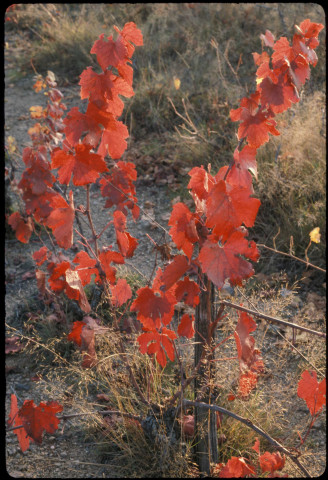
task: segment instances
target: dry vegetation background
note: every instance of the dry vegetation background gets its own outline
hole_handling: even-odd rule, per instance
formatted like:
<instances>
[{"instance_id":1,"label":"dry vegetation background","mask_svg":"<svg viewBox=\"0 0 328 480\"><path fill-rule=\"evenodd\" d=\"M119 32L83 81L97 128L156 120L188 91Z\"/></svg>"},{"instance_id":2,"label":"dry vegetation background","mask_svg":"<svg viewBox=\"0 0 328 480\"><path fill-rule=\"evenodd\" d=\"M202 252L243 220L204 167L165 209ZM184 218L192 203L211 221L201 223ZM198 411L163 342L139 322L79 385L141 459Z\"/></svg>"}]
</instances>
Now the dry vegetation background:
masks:
<instances>
[{"instance_id":1,"label":"dry vegetation background","mask_svg":"<svg viewBox=\"0 0 328 480\"><path fill-rule=\"evenodd\" d=\"M96 65L89 50L100 34L111 35L113 24L121 28L128 21L135 22L144 35L144 46L136 49L134 57L134 98L127 100L122 120L127 124L130 134L128 152L135 157L139 175L147 189L147 181L167 188L167 198L189 198L186 189L190 167L211 164L214 172L229 162L236 143L236 124L230 121L229 110L238 106L239 99L255 90L255 68L252 52L261 52L260 34L269 28L274 35L292 37L295 25L308 17L314 22L326 23L322 6L310 3L226 4L214 3L140 4L20 4L5 25L6 84L14 87L27 78L32 89L34 72L45 74L49 69L55 73L59 89L76 89L80 74L88 65ZM256 195L263 202L250 237L271 247L274 236L277 249L289 252L290 236L294 238L294 254L302 258L309 241L309 231L320 226L321 244L312 245L308 255L312 262L325 269L326 213L326 94L325 29L320 35L320 45L317 50L319 61L302 93L300 102L277 118L280 137L273 137L258 153L259 182L254 184ZM83 371L79 368L80 354L66 339L68 328L81 314L67 301L59 305L66 317L65 324L54 323L51 308L42 306L35 293L14 310L17 322L10 323L23 334L26 348L19 354L28 367L22 378L38 373L43 379L32 386L36 400L49 396L63 403L68 412L86 412L101 406L96 394L105 393L109 398L107 405L137 415L144 414L131 391L130 383L116 356L117 346L111 334L99 341L97 353L101 362L95 370ZM325 345L314 337L299 336L297 346L302 356L290 348L291 332L259 322L256 340L265 360L268 374L249 403L236 402L234 411L251 419L288 447L297 444L297 431L305 431L307 416L295 392L300 373L312 363L324 376L325 364ZM182 450L159 444L150 445L136 424L125 421L106 426L100 416L96 414L72 421L67 428L67 443L61 450L71 447L69 433L76 432L82 445L91 445L97 459L93 467L67 468L64 459L60 460L55 476L140 476L198 476L191 462L191 448L188 442ZM234 302L247 302L251 309L254 304L260 311L324 331L324 276L306 270L303 265L264 251L256 270L259 275L249 282L245 292L235 292ZM147 380L144 389L157 401L175 391L179 373L175 366L170 366L162 372L146 357L140 355L128 336L140 382ZM17 450L6 460L18 476L53 476L51 445L45 441L44 450L35 445L23 457ZM221 461L225 462L233 455L255 456L251 449L255 436L241 425L229 421L223 423L220 433L228 439L220 448ZM313 475L321 474L325 466L325 419L321 419L304 450L302 459ZM231 389L238 370L226 362L220 365L217 380L224 392ZM191 135L181 128L181 122L168 98L172 100L177 111L184 114L186 108L197 130L197 134ZM237 317L231 313L220 334L223 338L233 331ZM97 306L97 312L110 326L111 316L104 303ZM142 279L129 272L129 282L135 289L142 285ZM192 365L191 348L186 348L184 360L186 369ZM33 461L42 459L41 473L33 471ZM299 475L288 461L286 471L292 476ZM21 400L35 397L22 389ZM231 343L219 356L230 356ZM13 386L23 375L19 369L14 377ZM21 254L22 248L11 243L10 248ZM180 89L175 88L174 79L180 79ZM17 112L17 117L27 113L30 105L22 112Z\"/></svg>"}]
</instances>

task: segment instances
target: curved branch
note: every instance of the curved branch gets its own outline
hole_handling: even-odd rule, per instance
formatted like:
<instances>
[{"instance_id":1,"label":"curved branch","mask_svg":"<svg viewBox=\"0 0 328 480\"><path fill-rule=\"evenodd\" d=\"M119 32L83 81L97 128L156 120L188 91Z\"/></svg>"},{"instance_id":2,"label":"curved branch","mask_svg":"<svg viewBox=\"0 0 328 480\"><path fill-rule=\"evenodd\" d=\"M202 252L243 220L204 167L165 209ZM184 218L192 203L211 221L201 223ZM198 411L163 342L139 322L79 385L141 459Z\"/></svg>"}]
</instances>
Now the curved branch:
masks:
<instances>
[{"instance_id":1,"label":"curved branch","mask_svg":"<svg viewBox=\"0 0 328 480\"><path fill-rule=\"evenodd\" d=\"M183 399L182 403L184 407L185 406L191 406L220 412L229 416L239 421L247 426L253 430L257 433L265 438L274 446L279 450L289 457L305 475L307 478L311 478L311 476L307 470L291 452L265 432L259 427L254 424L250 420L232 412L222 407L214 405L207 404L203 402L199 402L191 401Z\"/></svg>"}]
</instances>

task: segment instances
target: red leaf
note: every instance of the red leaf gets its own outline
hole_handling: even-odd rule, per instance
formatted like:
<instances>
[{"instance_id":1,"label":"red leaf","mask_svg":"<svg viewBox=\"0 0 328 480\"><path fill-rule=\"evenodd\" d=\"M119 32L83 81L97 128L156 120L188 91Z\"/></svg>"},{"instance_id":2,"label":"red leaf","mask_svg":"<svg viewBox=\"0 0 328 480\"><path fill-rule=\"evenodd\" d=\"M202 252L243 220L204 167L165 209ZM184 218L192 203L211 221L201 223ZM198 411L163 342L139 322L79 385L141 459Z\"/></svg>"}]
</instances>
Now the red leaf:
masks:
<instances>
[{"instance_id":1,"label":"red leaf","mask_svg":"<svg viewBox=\"0 0 328 480\"><path fill-rule=\"evenodd\" d=\"M113 215L114 219L114 225L116 233L117 242L119 249L123 256L128 258L132 257L136 248L138 244L138 240L133 237L125 230L126 222L126 218L124 214L120 211L116 210Z\"/></svg>"},{"instance_id":2,"label":"red leaf","mask_svg":"<svg viewBox=\"0 0 328 480\"><path fill-rule=\"evenodd\" d=\"M21 242L24 243L28 243L30 238L33 231L33 223L31 217L28 217L27 221L24 220L19 212L13 212L15 213L11 214L8 220L8 224L12 227L16 234L16 238Z\"/></svg>"},{"instance_id":3,"label":"red leaf","mask_svg":"<svg viewBox=\"0 0 328 480\"><path fill-rule=\"evenodd\" d=\"M188 338L192 338L194 335L195 331L193 327L194 317L192 314L191 319L188 314L184 314L181 319L180 323L177 330L179 336L183 336Z\"/></svg>"},{"instance_id":4,"label":"red leaf","mask_svg":"<svg viewBox=\"0 0 328 480\"><path fill-rule=\"evenodd\" d=\"M53 433L57 430L60 420L56 417L56 413L62 412L63 407L56 402L53 401L49 402L40 402L39 406L34 405L33 400L25 400L23 405L19 411L19 415L22 421L24 428L29 436L37 443L41 444L43 432L44 430L49 433Z\"/></svg>"},{"instance_id":5,"label":"red leaf","mask_svg":"<svg viewBox=\"0 0 328 480\"><path fill-rule=\"evenodd\" d=\"M47 259L48 257L48 250L46 246L45 246L43 247L42 247L37 251L34 252L32 256L38 266L42 265Z\"/></svg>"},{"instance_id":6,"label":"red leaf","mask_svg":"<svg viewBox=\"0 0 328 480\"><path fill-rule=\"evenodd\" d=\"M200 200L206 199L209 192L213 184L213 177L205 170L203 166L199 167L195 167L187 174L191 176L191 180L189 181L188 188L191 189L193 193L197 195Z\"/></svg>"},{"instance_id":7,"label":"red leaf","mask_svg":"<svg viewBox=\"0 0 328 480\"><path fill-rule=\"evenodd\" d=\"M285 82L285 76L284 74L279 77L278 82L274 82L268 77L264 78L258 87L261 92L261 104L270 106L270 109L275 113L281 113L290 108L292 103L296 103L299 101L299 97L295 90L294 86L289 81Z\"/></svg>"},{"instance_id":8,"label":"red leaf","mask_svg":"<svg viewBox=\"0 0 328 480\"><path fill-rule=\"evenodd\" d=\"M99 64L104 72L109 66L117 67L120 62L126 57L127 53L127 49L120 38L116 41L114 41L112 36L107 37L107 42L104 38L104 34L100 34L99 39L94 44L90 52L92 54L96 54L97 60Z\"/></svg>"},{"instance_id":9,"label":"red leaf","mask_svg":"<svg viewBox=\"0 0 328 480\"><path fill-rule=\"evenodd\" d=\"M224 180L220 180L211 190L206 201L207 216L206 227L212 227L217 235L227 234L233 227L239 227L243 224L248 227L253 227L257 213L261 202L257 199L249 196L253 193L248 188L237 185L230 186Z\"/></svg>"},{"instance_id":10,"label":"red leaf","mask_svg":"<svg viewBox=\"0 0 328 480\"><path fill-rule=\"evenodd\" d=\"M320 383L317 380L317 375L315 371L311 372L307 370L302 373L301 378L298 384L298 388L297 393L299 397L306 401L308 407L310 412L311 416L315 416L322 408L326 403L326 381L325 377Z\"/></svg>"},{"instance_id":11,"label":"red leaf","mask_svg":"<svg viewBox=\"0 0 328 480\"><path fill-rule=\"evenodd\" d=\"M85 322L81 321L75 321L73 324L72 328L70 333L68 334L67 339L74 342L75 343L80 347L81 347L82 341L81 337L82 329L86 324Z\"/></svg>"},{"instance_id":12,"label":"red leaf","mask_svg":"<svg viewBox=\"0 0 328 480\"><path fill-rule=\"evenodd\" d=\"M58 195L52 199L51 204L53 210L47 219L45 223L47 226L51 228L59 246L67 249L71 247L73 243L73 224L75 215L74 208L73 197L73 193L71 190L69 194L70 198L70 202L69 206L62 196Z\"/></svg>"},{"instance_id":13,"label":"red leaf","mask_svg":"<svg viewBox=\"0 0 328 480\"><path fill-rule=\"evenodd\" d=\"M239 255L243 255L253 261L257 261L259 257L259 253L253 240L249 243L245 237L246 233L240 230L235 230L228 236L223 238L222 243L218 244L210 239L205 242L199 254L198 259L201 264L202 270L219 289L223 287L225 280L229 281L231 285L242 285L242 280L247 278L254 274L254 271L251 264Z\"/></svg>"},{"instance_id":14,"label":"red leaf","mask_svg":"<svg viewBox=\"0 0 328 480\"><path fill-rule=\"evenodd\" d=\"M172 238L178 249L182 249L190 260L193 252L193 244L199 239L196 227L195 219L195 215L191 213L187 206L184 203L180 202L174 205L172 211L168 224L172 227L170 230L170 234Z\"/></svg>"},{"instance_id":15,"label":"red leaf","mask_svg":"<svg viewBox=\"0 0 328 480\"><path fill-rule=\"evenodd\" d=\"M282 457L280 453L279 452L273 453L266 452L259 457L260 466L262 470L262 472L269 472L273 473L278 470L282 470L284 468L285 464L285 456Z\"/></svg>"},{"instance_id":16,"label":"red leaf","mask_svg":"<svg viewBox=\"0 0 328 480\"><path fill-rule=\"evenodd\" d=\"M250 98L245 97L241 100L240 107L237 109L230 111L230 117L232 121L241 121L238 131L238 139L246 138L249 146L253 148L257 148L269 141L269 133L276 136L281 134L275 128L276 124L271 115L259 108L260 92L256 92L249 97Z\"/></svg>"},{"instance_id":17,"label":"red leaf","mask_svg":"<svg viewBox=\"0 0 328 480\"><path fill-rule=\"evenodd\" d=\"M103 249L99 256L99 261L108 281L113 284L115 283L116 275L116 269L110 265L112 262L120 264L124 264L124 258L121 253L113 251L109 248L103 248Z\"/></svg>"},{"instance_id":18,"label":"red leaf","mask_svg":"<svg viewBox=\"0 0 328 480\"><path fill-rule=\"evenodd\" d=\"M235 457L233 455L222 469L219 474L219 478L241 478L247 475L253 475L256 473L254 469L251 465L247 464L243 457Z\"/></svg>"},{"instance_id":19,"label":"red leaf","mask_svg":"<svg viewBox=\"0 0 328 480\"><path fill-rule=\"evenodd\" d=\"M20 426L22 425L22 421L20 417L18 412L19 412L17 404L17 398L15 394L11 394L11 406L10 413L8 421L8 425L12 427ZM26 428L20 428L13 431L17 436L22 452L26 451L29 446L30 439L25 429Z\"/></svg>"},{"instance_id":20,"label":"red leaf","mask_svg":"<svg viewBox=\"0 0 328 480\"><path fill-rule=\"evenodd\" d=\"M175 357L174 350L172 340L176 338L176 334L172 331L164 327L163 328L161 333L155 330L148 331L141 334L137 339L140 345L140 352L144 354L146 353L151 354L156 354L156 359L159 364L164 368L167 362L165 351L168 357L173 362Z\"/></svg>"},{"instance_id":21,"label":"red leaf","mask_svg":"<svg viewBox=\"0 0 328 480\"><path fill-rule=\"evenodd\" d=\"M75 154L69 153L63 150L57 149L53 151L51 167L54 169L58 168L58 179L60 183L68 185L70 181L71 177L73 177L73 184L77 186L86 185L95 182L101 173L108 171L106 163L100 155L90 152L92 145L78 144L75 147Z\"/></svg>"},{"instance_id":22,"label":"red leaf","mask_svg":"<svg viewBox=\"0 0 328 480\"><path fill-rule=\"evenodd\" d=\"M188 260L185 256L181 255L176 255L173 259L171 263L166 266L161 277L163 288L161 286L161 291L166 291L170 289L177 281L187 270L189 266Z\"/></svg>"},{"instance_id":23,"label":"red leaf","mask_svg":"<svg viewBox=\"0 0 328 480\"><path fill-rule=\"evenodd\" d=\"M132 304L130 310L139 312L138 313L137 319L147 328L160 328L161 324L161 319L165 313L169 313L171 309L171 304L165 295L162 296L153 292L153 290L148 287L142 287L137 292L137 297Z\"/></svg>"},{"instance_id":24,"label":"red leaf","mask_svg":"<svg viewBox=\"0 0 328 480\"><path fill-rule=\"evenodd\" d=\"M260 37L263 41L266 46L273 47L275 39L275 38L271 31L270 30L266 30L265 34L261 34Z\"/></svg>"},{"instance_id":25,"label":"red leaf","mask_svg":"<svg viewBox=\"0 0 328 480\"><path fill-rule=\"evenodd\" d=\"M126 279L119 279L116 284L117 285L111 286L112 299L111 299L113 306L118 307L122 306L125 303L132 297L132 291L130 286L127 282Z\"/></svg>"},{"instance_id":26,"label":"red leaf","mask_svg":"<svg viewBox=\"0 0 328 480\"><path fill-rule=\"evenodd\" d=\"M184 279L178 282L174 293L177 301L185 301L183 302L192 307L196 307L199 303L199 293L200 289L197 283L190 280L187 275Z\"/></svg>"},{"instance_id":27,"label":"red leaf","mask_svg":"<svg viewBox=\"0 0 328 480\"><path fill-rule=\"evenodd\" d=\"M95 276L95 283L100 283L101 282L98 269L96 266L97 260L90 257L87 252L81 251L74 257L73 263L77 264L76 270L78 273L81 280L83 286L84 286L90 283L94 274Z\"/></svg>"}]
</instances>

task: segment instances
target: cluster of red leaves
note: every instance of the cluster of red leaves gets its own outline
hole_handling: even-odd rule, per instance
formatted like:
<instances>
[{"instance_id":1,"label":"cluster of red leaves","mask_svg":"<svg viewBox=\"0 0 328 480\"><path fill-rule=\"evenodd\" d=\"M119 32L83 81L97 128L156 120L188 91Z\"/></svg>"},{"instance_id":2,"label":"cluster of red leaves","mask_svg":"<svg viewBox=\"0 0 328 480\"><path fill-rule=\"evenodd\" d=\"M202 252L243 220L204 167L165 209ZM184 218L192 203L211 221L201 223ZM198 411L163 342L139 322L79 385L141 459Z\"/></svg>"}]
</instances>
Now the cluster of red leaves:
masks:
<instances>
[{"instance_id":1,"label":"cluster of red leaves","mask_svg":"<svg viewBox=\"0 0 328 480\"><path fill-rule=\"evenodd\" d=\"M24 149L22 157L26 166L18 187L25 205L25 214L13 213L8 220L20 241L27 243L32 233L34 220L51 229L59 248L68 249L73 246L73 230L76 212L72 189L62 196L60 184L87 188L99 179L102 196L106 199L105 208L115 207L113 224L115 228L118 252L107 246L91 258L87 252L79 252L71 264L65 256L50 254L45 246L33 255L38 267L45 266L47 271L38 268L36 275L40 291L44 293L48 287L55 293L63 292L70 298L78 301L83 311L90 313L90 307L83 288L94 278L98 284L108 282L114 306L121 306L133 295L125 280L116 283L116 270L112 263L122 263L134 253L139 242L126 231L126 218L129 209L134 219L138 217L139 211L134 183L137 177L135 166L131 163L119 161L109 165L106 155L118 160L126 148L127 127L117 118L121 115L124 106L121 96L130 97L134 94L132 86L133 74L131 63L135 45L143 45L142 34L132 21L120 30L115 26L119 38L108 37L106 41L103 34L95 43L91 50L96 56L103 73L96 73L90 66L80 75L81 99L89 99L86 113L79 112L77 108L72 108L63 120L62 115L66 108L62 101L62 95L57 88L53 74L49 73L45 80L38 75L34 87L37 92L48 86L48 108L31 107L31 117L43 120L29 130L33 146ZM79 212L84 214L86 210L80 207Z\"/></svg>"},{"instance_id":2,"label":"cluster of red leaves","mask_svg":"<svg viewBox=\"0 0 328 480\"><path fill-rule=\"evenodd\" d=\"M276 41L272 33L267 30L265 35L261 35L265 46L274 49L271 56L265 51L261 54L253 53L255 63L258 67L257 72L257 89L255 93L241 100L240 107L230 112L232 121L241 121L237 135L239 139L245 138L250 148L257 148L269 140L269 135L280 135L276 128L275 114L283 112L299 101L299 89L310 76L310 65L316 66L318 60L314 49L319 45L318 34L323 28L322 24L313 23L308 18L297 27L291 45L286 37L282 37Z\"/></svg>"},{"instance_id":3,"label":"cluster of red leaves","mask_svg":"<svg viewBox=\"0 0 328 480\"><path fill-rule=\"evenodd\" d=\"M43 433L45 431L52 434L57 430L60 421L56 416L56 414L62 411L63 407L54 401L48 402L40 402L39 406L34 405L33 400L25 400L21 408L18 410L16 395L12 394L11 397L11 406L9 418L7 423L11 427L21 427L14 430L15 434L17 435L20 446L23 452L27 450L31 440L41 445Z\"/></svg>"},{"instance_id":4,"label":"cluster of red leaves","mask_svg":"<svg viewBox=\"0 0 328 480\"><path fill-rule=\"evenodd\" d=\"M238 457L232 456L225 465L220 463L215 466L212 471L212 476L222 478L231 478L258 477L256 466L252 465L243 457ZM287 478L287 474L280 475L276 471L282 470L285 465L285 456L283 456L278 452L271 453L267 451L260 455L260 443L257 437L253 448L258 454L258 465L260 468L262 474L268 472L269 472L268 478L282 477Z\"/></svg>"},{"instance_id":5,"label":"cluster of red leaves","mask_svg":"<svg viewBox=\"0 0 328 480\"><path fill-rule=\"evenodd\" d=\"M260 351L254 347L255 339L249 334L256 329L257 325L253 318L245 312L239 312L239 319L234 333L237 349L240 368L240 374L238 392L239 396L244 399L247 399L251 391L257 384L258 375L264 371L264 365L261 356Z\"/></svg>"}]
</instances>

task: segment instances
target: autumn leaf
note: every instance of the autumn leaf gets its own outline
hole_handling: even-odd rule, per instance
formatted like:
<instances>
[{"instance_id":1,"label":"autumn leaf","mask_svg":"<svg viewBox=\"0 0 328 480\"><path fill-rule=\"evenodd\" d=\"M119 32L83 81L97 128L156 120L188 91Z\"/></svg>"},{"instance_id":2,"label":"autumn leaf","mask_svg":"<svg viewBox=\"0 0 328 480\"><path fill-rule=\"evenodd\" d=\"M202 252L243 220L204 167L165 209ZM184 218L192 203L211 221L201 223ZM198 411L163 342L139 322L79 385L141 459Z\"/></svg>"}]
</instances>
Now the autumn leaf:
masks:
<instances>
[{"instance_id":1,"label":"autumn leaf","mask_svg":"<svg viewBox=\"0 0 328 480\"><path fill-rule=\"evenodd\" d=\"M219 478L239 478L246 477L246 475L253 475L256 473L254 469L251 465L247 464L243 457L238 457L232 456L228 461L224 467L220 470L219 474Z\"/></svg>"},{"instance_id":2,"label":"autumn leaf","mask_svg":"<svg viewBox=\"0 0 328 480\"><path fill-rule=\"evenodd\" d=\"M48 249L45 245L43 248L42 246L39 250L34 252L32 256L38 266L40 266L47 260L48 256Z\"/></svg>"},{"instance_id":3,"label":"autumn leaf","mask_svg":"<svg viewBox=\"0 0 328 480\"><path fill-rule=\"evenodd\" d=\"M173 259L164 269L162 276L161 275L162 285L161 290L164 291L169 290L180 278L187 270L189 267L189 263L187 258L183 255L176 255Z\"/></svg>"},{"instance_id":4,"label":"autumn leaf","mask_svg":"<svg viewBox=\"0 0 328 480\"><path fill-rule=\"evenodd\" d=\"M268 472L273 473L278 470L282 470L284 468L285 464L285 456L282 457L280 453L278 452L273 453L265 452L265 453L259 456L260 467L261 467L262 472Z\"/></svg>"},{"instance_id":5,"label":"autumn leaf","mask_svg":"<svg viewBox=\"0 0 328 480\"><path fill-rule=\"evenodd\" d=\"M206 226L213 228L217 235L221 235L229 232L232 228L241 226L243 224L248 227L253 227L261 201L251 196L252 192L248 188L237 185L230 186L224 180L220 180L211 190L206 201L207 217Z\"/></svg>"},{"instance_id":6,"label":"autumn leaf","mask_svg":"<svg viewBox=\"0 0 328 480\"><path fill-rule=\"evenodd\" d=\"M113 218L116 235L117 244L121 253L124 257L128 258L132 257L136 248L138 244L137 239L130 235L130 233L126 231L126 217L121 211L117 210L113 213Z\"/></svg>"},{"instance_id":7,"label":"autumn leaf","mask_svg":"<svg viewBox=\"0 0 328 480\"><path fill-rule=\"evenodd\" d=\"M106 163L100 155L90 152L92 145L78 144L75 147L75 154L72 154L60 149L53 150L51 166L54 170L58 168L58 179L60 183L68 185L72 176L73 184L77 186L86 185L95 182L101 173L108 171Z\"/></svg>"},{"instance_id":8,"label":"autumn leaf","mask_svg":"<svg viewBox=\"0 0 328 480\"><path fill-rule=\"evenodd\" d=\"M187 275L184 279L177 282L176 287L174 292L176 297L176 301L182 301L188 305L192 307L196 307L199 303L199 293L200 289L197 283L191 280Z\"/></svg>"},{"instance_id":9,"label":"autumn leaf","mask_svg":"<svg viewBox=\"0 0 328 480\"><path fill-rule=\"evenodd\" d=\"M83 288L83 284L82 283L78 272L74 270L68 269L65 271L65 275L66 285L65 292L68 297L73 299L77 299L81 309L88 314L91 310L91 308Z\"/></svg>"},{"instance_id":10,"label":"autumn leaf","mask_svg":"<svg viewBox=\"0 0 328 480\"><path fill-rule=\"evenodd\" d=\"M112 36L108 37L106 41L104 38L104 34L101 34L91 49L90 54L96 54L98 63L104 72L109 66L117 67L120 62L127 56L127 49L120 37L117 41L114 41Z\"/></svg>"},{"instance_id":11,"label":"autumn leaf","mask_svg":"<svg viewBox=\"0 0 328 480\"><path fill-rule=\"evenodd\" d=\"M312 417L319 413L323 407L326 403L326 380L325 378L319 383L317 379L317 375L315 371L309 372L311 371L307 370L302 373L301 378L298 385L297 395L304 400L305 400L310 412Z\"/></svg>"},{"instance_id":12,"label":"autumn leaf","mask_svg":"<svg viewBox=\"0 0 328 480\"><path fill-rule=\"evenodd\" d=\"M94 279L96 283L101 283L101 280L99 274L98 268L96 267L97 263L97 260L90 257L88 253L84 251L80 251L73 259L73 263L77 264L76 270L81 280L83 286L85 286L91 282L93 275L96 275Z\"/></svg>"},{"instance_id":13,"label":"autumn leaf","mask_svg":"<svg viewBox=\"0 0 328 480\"><path fill-rule=\"evenodd\" d=\"M193 327L194 317L192 314L191 318L187 313L182 316L182 317L179 325L177 331L179 335L179 336L183 336L187 338L192 338L194 335L195 331Z\"/></svg>"},{"instance_id":14,"label":"autumn leaf","mask_svg":"<svg viewBox=\"0 0 328 480\"><path fill-rule=\"evenodd\" d=\"M125 260L122 254L114 251L109 248L104 247L99 255L99 259L101 267L105 274L107 279L111 284L115 284L116 276L116 268L111 265L112 262L119 264L124 264Z\"/></svg>"},{"instance_id":15,"label":"autumn leaf","mask_svg":"<svg viewBox=\"0 0 328 480\"><path fill-rule=\"evenodd\" d=\"M318 226L311 231L309 235L310 235L310 239L311 241L316 243L320 243L321 234L320 233L320 229Z\"/></svg>"},{"instance_id":16,"label":"autumn leaf","mask_svg":"<svg viewBox=\"0 0 328 480\"><path fill-rule=\"evenodd\" d=\"M185 254L190 260L193 252L193 244L199 240L199 239L196 227L195 216L188 208L183 202L179 202L174 204L171 215L169 220L168 225L172 227L169 232L172 238L178 249L182 249Z\"/></svg>"},{"instance_id":17,"label":"autumn leaf","mask_svg":"<svg viewBox=\"0 0 328 480\"><path fill-rule=\"evenodd\" d=\"M7 423L11 427L22 426L22 421L19 415L19 411L17 403L17 398L15 394L11 394L11 405L9 418ZM14 432L17 436L21 450L24 452L29 448L30 439L25 429L26 428L19 428L14 430Z\"/></svg>"},{"instance_id":18,"label":"autumn leaf","mask_svg":"<svg viewBox=\"0 0 328 480\"><path fill-rule=\"evenodd\" d=\"M69 193L70 202L69 205L61 195L57 195L52 199L51 204L53 210L47 219L45 223L47 226L51 228L59 246L67 249L71 247L73 243L73 224L75 215L74 208L73 197L73 193L71 190Z\"/></svg>"},{"instance_id":19,"label":"autumn leaf","mask_svg":"<svg viewBox=\"0 0 328 480\"><path fill-rule=\"evenodd\" d=\"M218 288L222 288L227 279L231 285L242 285L242 280L247 278L254 274L253 266L240 255L242 255L256 262L259 257L259 253L254 242L249 242L245 237L247 232L239 230L234 230L229 235L224 237L218 244L215 240L215 237L205 241L203 246L200 251L198 258L203 271Z\"/></svg>"},{"instance_id":20,"label":"autumn leaf","mask_svg":"<svg viewBox=\"0 0 328 480\"><path fill-rule=\"evenodd\" d=\"M34 405L33 400L25 400L23 405L19 411L19 415L22 421L24 428L29 436L37 443L41 444L43 432L45 431L53 434L57 429L60 421L56 416L56 414L62 411L63 407L54 401L48 402L40 402L39 406Z\"/></svg>"},{"instance_id":21,"label":"autumn leaf","mask_svg":"<svg viewBox=\"0 0 328 480\"><path fill-rule=\"evenodd\" d=\"M68 340L72 341L77 344L80 348L82 343L81 335L82 329L86 324L85 322L81 321L75 321L73 324L73 325L70 332L67 337Z\"/></svg>"},{"instance_id":22,"label":"autumn leaf","mask_svg":"<svg viewBox=\"0 0 328 480\"><path fill-rule=\"evenodd\" d=\"M118 307L122 306L125 303L132 297L132 291L130 285L127 283L126 279L118 279L117 283L109 288L111 288L112 297L111 301L113 305L113 306Z\"/></svg>"},{"instance_id":23,"label":"autumn leaf","mask_svg":"<svg viewBox=\"0 0 328 480\"><path fill-rule=\"evenodd\" d=\"M171 304L165 294L163 296L159 294L154 292L151 288L147 287L143 287L136 292L137 296L131 306L130 311L138 311L137 319L147 328L160 328L161 324L161 319L165 313L169 313L171 309Z\"/></svg>"},{"instance_id":24,"label":"autumn leaf","mask_svg":"<svg viewBox=\"0 0 328 480\"><path fill-rule=\"evenodd\" d=\"M28 243L33 231L33 223L31 217L28 217L26 222L23 218L19 212L13 212L8 219L8 223L13 229L15 231L16 237L20 242L24 243Z\"/></svg>"},{"instance_id":25,"label":"autumn leaf","mask_svg":"<svg viewBox=\"0 0 328 480\"><path fill-rule=\"evenodd\" d=\"M157 362L164 368L167 362L166 355L172 361L174 361L175 355L174 347L172 342L176 337L176 333L163 326L161 333L156 330L150 330L143 333L137 338L140 346L140 352L143 354L147 353L150 354L155 354Z\"/></svg>"}]
</instances>

